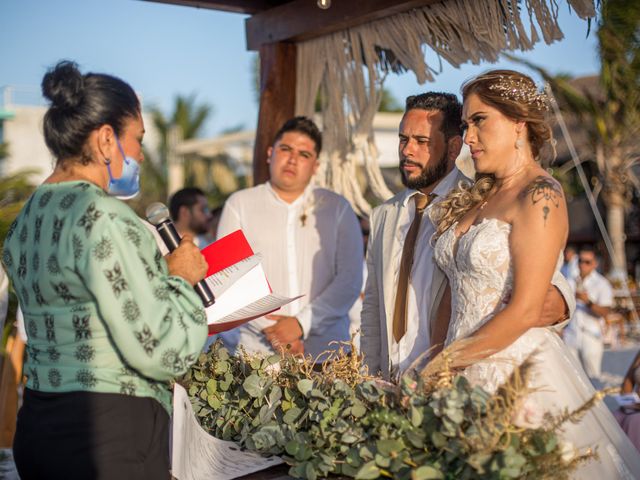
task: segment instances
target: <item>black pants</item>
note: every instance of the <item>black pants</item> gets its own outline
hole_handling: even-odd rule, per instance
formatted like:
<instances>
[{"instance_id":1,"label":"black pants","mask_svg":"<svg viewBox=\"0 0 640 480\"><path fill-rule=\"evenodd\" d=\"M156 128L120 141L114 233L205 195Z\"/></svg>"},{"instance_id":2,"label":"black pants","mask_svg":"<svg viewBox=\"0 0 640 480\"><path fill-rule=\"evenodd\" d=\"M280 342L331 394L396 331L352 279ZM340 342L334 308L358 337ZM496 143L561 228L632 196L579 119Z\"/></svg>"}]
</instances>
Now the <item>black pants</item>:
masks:
<instances>
[{"instance_id":1,"label":"black pants","mask_svg":"<svg viewBox=\"0 0 640 480\"><path fill-rule=\"evenodd\" d=\"M158 402L150 398L91 392L47 393L25 389L24 401L17 418L17 429L13 447L14 458L21 480L42 479L118 479L169 479L169 416Z\"/></svg>"}]
</instances>

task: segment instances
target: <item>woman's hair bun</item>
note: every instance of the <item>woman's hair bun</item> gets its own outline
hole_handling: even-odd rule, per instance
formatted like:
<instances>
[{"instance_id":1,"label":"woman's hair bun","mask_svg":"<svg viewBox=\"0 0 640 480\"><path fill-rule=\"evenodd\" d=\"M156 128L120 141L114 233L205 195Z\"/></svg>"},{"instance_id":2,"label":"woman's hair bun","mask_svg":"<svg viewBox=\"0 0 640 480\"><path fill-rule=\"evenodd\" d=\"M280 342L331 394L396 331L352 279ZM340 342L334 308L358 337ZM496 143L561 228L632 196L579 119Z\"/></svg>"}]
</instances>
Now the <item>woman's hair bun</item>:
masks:
<instances>
[{"instance_id":1,"label":"woman's hair bun","mask_svg":"<svg viewBox=\"0 0 640 480\"><path fill-rule=\"evenodd\" d=\"M80 105L84 98L84 77L80 72L76 63L69 61L61 61L46 73L42 81L42 92L44 97L51 101L51 106L61 109L74 109Z\"/></svg>"}]
</instances>

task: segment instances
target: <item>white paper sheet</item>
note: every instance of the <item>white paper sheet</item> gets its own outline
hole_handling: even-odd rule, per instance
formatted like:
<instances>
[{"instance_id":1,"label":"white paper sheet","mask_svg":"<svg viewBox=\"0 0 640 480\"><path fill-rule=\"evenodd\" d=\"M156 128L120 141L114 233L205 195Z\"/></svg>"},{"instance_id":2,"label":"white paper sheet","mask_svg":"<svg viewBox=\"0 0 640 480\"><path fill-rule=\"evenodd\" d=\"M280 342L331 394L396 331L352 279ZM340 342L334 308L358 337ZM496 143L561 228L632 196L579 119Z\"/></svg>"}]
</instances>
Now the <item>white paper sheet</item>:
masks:
<instances>
[{"instance_id":1,"label":"white paper sheet","mask_svg":"<svg viewBox=\"0 0 640 480\"><path fill-rule=\"evenodd\" d=\"M260 264L262 257L260 254L255 254L242 260L233 265L222 270L206 278L206 283L208 284L216 298L221 297L224 292L236 282L256 266Z\"/></svg>"},{"instance_id":2,"label":"white paper sheet","mask_svg":"<svg viewBox=\"0 0 640 480\"><path fill-rule=\"evenodd\" d=\"M269 296L271 291L262 267L259 263L230 285L222 295L216 296L215 303L206 309L208 324L215 323L239 310L244 308L265 297Z\"/></svg>"},{"instance_id":3,"label":"white paper sheet","mask_svg":"<svg viewBox=\"0 0 640 480\"><path fill-rule=\"evenodd\" d=\"M303 297L301 295L291 298L272 293L224 317L209 323L210 324L214 323L219 324L245 319L253 319L268 314L297 299ZM209 314L208 319L210 320Z\"/></svg>"},{"instance_id":4,"label":"white paper sheet","mask_svg":"<svg viewBox=\"0 0 640 480\"><path fill-rule=\"evenodd\" d=\"M175 383L173 405L174 410L173 418L172 475L179 480L225 480L239 477L283 463L279 457L272 457L266 458L254 453L241 451L235 443L218 439L208 434L198 423L186 391L181 385Z\"/></svg>"}]
</instances>

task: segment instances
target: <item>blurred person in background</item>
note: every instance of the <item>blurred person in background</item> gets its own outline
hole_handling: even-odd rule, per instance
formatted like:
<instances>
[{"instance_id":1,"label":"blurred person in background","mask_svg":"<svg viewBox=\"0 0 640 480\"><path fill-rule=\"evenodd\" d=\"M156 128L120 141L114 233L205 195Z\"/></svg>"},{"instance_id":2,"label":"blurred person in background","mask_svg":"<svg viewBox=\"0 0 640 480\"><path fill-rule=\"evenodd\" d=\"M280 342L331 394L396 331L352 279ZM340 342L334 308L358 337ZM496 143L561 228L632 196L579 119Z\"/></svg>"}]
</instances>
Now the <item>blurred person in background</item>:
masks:
<instances>
[{"instance_id":1,"label":"blurred person in background","mask_svg":"<svg viewBox=\"0 0 640 480\"><path fill-rule=\"evenodd\" d=\"M613 413L622 428L636 448L640 453L640 402L634 404L622 407ZM640 350L632 362L626 374L621 387L621 394L640 393Z\"/></svg>"},{"instance_id":2,"label":"blurred person in background","mask_svg":"<svg viewBox=\"0 0 640 480\"><path fill-rule=\"evenodd\" d=\"M588 376L599 380L601 373L601 366L604 349L604 340L605 318L613 303L613 289L608 280L597 271L599 263L592 247L582 247L578 257L579 275L570 280L576 294L576 309L569 323L563 332L563 339L571 351L579 360Z\"/></svg>"},{"instance_id":3,"label":"blurred person in background","mask_svg":"<svg viewBox=\"0 0 640 480\"><path fill-rule=\"evenodd\" d=\"M188 187L175 192L169 200L169 211L177 229L181 236L188 234L194 238L197 246L201 249L205 247L214 240L209 234L213 217L208 205L207 199L204 193L201 189L194 187Z\"/></svg>"}]
</instances>

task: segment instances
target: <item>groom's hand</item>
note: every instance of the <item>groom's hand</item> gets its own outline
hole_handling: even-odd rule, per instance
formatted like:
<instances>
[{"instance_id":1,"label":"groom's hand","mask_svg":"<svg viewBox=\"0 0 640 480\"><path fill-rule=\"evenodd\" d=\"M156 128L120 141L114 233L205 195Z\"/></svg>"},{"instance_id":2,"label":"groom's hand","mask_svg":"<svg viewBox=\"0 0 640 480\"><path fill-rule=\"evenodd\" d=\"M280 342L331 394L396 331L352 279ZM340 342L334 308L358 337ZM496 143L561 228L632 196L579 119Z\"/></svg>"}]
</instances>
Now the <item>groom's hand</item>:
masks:
<instances>
[{"instance_id":1,"label":"groom's hand","mask_svg":"<svg viewBox=\"0 0 640 480\"><path fill-rule=\"evenodd\" d=\"M568 308L563 297L555 286L551 285L548 290L545 299L541 315L536 325L538 327L544 327L551 326L568 318Z\"/></svg>"},{"instance_id":2,"label":"groom's hand","mask_svg":"<svg viewBox=\"0 0 640 480\"><path fill-rule=\"evenodd\" d=\"M269 314L266 318L278 322L273 325L262 330L262 332L266 337L267 341L270 342L274 350L278 351L280 347L289 344L293 344L302 338L303 334L302 328L297 318L290 316Z\"/></svg>"}]
</instances>

